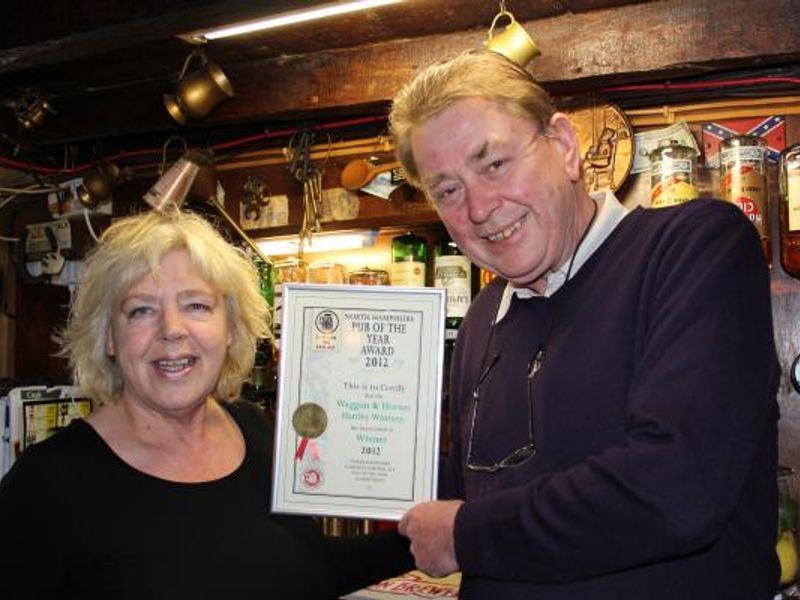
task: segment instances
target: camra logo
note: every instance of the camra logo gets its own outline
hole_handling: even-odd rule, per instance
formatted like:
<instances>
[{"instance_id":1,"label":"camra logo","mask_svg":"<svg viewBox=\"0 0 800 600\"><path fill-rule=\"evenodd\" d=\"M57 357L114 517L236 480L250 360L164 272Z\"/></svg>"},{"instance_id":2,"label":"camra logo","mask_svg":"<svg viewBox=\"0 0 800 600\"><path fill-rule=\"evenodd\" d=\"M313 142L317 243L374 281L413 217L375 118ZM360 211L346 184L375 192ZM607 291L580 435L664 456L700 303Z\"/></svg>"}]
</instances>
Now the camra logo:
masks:
<instances>
[{"instance_id":1,"label":"camra logo","mask_svg":"<svg viewBox=\"0 0 800 600\"><path fill-rule=\"evenodd\" d=\"M315 326L318 331L323 334L335 332L338 328L339 324L339 320L338 316L334 311L328 310L322 310L317 316L315 320Z\"/></svg>"}]
</instances>

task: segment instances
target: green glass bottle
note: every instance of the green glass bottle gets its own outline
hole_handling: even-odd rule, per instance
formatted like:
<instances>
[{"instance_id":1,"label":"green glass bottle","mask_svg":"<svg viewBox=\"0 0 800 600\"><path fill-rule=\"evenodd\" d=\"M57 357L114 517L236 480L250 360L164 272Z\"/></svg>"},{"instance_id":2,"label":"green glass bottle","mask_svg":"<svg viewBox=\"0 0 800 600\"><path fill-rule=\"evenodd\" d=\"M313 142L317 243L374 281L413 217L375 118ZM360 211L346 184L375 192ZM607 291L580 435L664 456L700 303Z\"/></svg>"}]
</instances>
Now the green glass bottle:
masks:
<instances>
[{"instance_id":1,"label":"green glass bottle","mask_svg":"<svg viewBox=\"0 0 800 600\"><path fill-rule=\"evenodd\" d=\"M267 411L274 411L275 397L275 374L272 339L268 338L259 338L257 342L253 368L249 378L242 390L242 397L257 404ZM269 321L275 305L275 272L272 265L256 255L251 255L251 259L258 270L261 294L269 305L270 311Z\"/></svg>"},{"instance_id":2,"label":"green glass bottle","mask_svg":"<svg viewBox=\"0 0 800 600\"><path fill-rule=\"evenodd\" d=\"M458 329L470 305L472 294L472 264L468 257L464 255L453 240L445 233L437 242L435 249L434 272L434 286L447 289L445 329L445 339L456 339Z\"/></svg>"},{"instance_id":3,"label":"green glass bottle","mask_svg":"<svg viewBox=\"0 0 800 600\"><path fill-rule=\"evenodd\" d=\"M258 256L253 256L252 259L259 273L260 289L262 295L272 309L274 305L275 283L274 271L271 264L266 262Z\"/></svg>"},{"instance_id":4,"label":"green glass bottle","mask_svg":"<svg viewBox=\"0 0 800 600\"><path fill-rule=\"evenodd\" d=\"M404 235L393 238L391 246L391 256L392 260L390 274L390 285L403 286L424 287L426 283L426 270L427 250L426 239L407 231Z\"/></svg>"}]
</instances>

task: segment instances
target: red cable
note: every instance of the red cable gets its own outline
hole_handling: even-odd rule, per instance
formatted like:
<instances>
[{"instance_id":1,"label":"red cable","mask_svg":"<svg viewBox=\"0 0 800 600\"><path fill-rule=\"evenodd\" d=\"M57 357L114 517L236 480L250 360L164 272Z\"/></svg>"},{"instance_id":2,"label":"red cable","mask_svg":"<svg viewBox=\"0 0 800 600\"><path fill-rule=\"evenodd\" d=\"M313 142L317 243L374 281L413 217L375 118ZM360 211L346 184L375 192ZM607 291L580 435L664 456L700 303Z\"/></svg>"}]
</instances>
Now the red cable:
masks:
<instances>
[{"instance_id":1,"label":"red cable","mask_svg":"<svg viewBox=\"0 0 800 600\"><path fill-rule=\"evenodd\" d=\"M94 167L95 163L86 163L68 168L59 168L47 167L0 156L0 163L16 168L47 174L74 174ZM269 131L210 146L214 150L222 150L264 139L287 136L297 133L302 128L292 128L283 130ZM325 130L340 128L380 121L385 121L386 116L372 116L355 118L318 125L314 128ZM108 161L136 156L163 153L163 148L153 148L119 152L104 159Z\"/></svg>"},{"instance_id":2,"label":"red cable","mask_svg":"<svg viewBox=\"0 0 800 600\"><path fill-rule=\"evenodd\" d=\"M296 134L301 128L293 128L289 129L267 132L211 146L212 150L221 150L266 138L279 137ZM386 121L386 116L374 116L366 117L354 118L347 120L321 124L315 127L317 129L332 129L364 124L379 121Z\"/></svg>"},{"instance_id":3,"label":"red cable","mask_svg":"<svg viewBox=\"0 0 800 600\"><path fill-rule=\"evenodd\" d=\"M730 86L741 85L769 83L787 83L800 84L800 79L791 77L759 77L756 78L690 83L672 83L668 82L659 84L639 84L607 87L598 89L599 92L630 91L683 90L726 87Z\"/></svg>"},{"instance_id":4,"label":"red cable","mask_svg":"<svg viewBox=\"0 0 800 600\"><path fill-rule=\"evenodd\" d=\"M641 84L614 86L599 88L597 92L609 92L689 90L708 89L744 85L782 83L800 84L800 78L788 77L758 77L752 78L690 83L679 83ZM47 174L71 174L80 172L93 167L94 163L86 163L74 167L61 169L37 165L0 156L0 163L16 168ZM211 146L212 150L222 150L265 139L292 135L298 132L301 128L293 128L257 134ZM317 129L333 129L385 120L385 116L373 116L356 118L317 125ZM164 149L154 148L129 151L123 151L105 158L110 161L120 158L127 158L135 156L161 153Z\"/></svg>"},{"instance_id":5,"label":"red cable","mask_svg":"<svg viewBox=\"0 0 800 600\"><path fill-rule=\"evenodd\" d=\"M35 166L24 162L6 158L0 156L0 161L2 163L16 168L30 170L35 170L36 172L49 174L56 173L62 173L63 170L54 168Z\"/></svg>"}]
</instances>

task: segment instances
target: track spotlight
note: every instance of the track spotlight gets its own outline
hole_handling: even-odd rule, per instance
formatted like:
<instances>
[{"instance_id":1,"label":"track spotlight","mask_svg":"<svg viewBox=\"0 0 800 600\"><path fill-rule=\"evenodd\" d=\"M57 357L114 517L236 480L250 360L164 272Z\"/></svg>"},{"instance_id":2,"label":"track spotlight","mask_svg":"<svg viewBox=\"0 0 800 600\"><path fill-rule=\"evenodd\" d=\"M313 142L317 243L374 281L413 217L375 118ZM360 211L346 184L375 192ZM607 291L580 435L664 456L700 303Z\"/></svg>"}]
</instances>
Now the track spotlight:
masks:
<instances>
[{"instance_id":1,"label":"track spotlight","mask_svg":"<svg viewBox=\"0 0 800 600\"><path fill-rule=\"evenodd\" d=\"M89 209L95 208L100 204L110 199L114 190L121 182L130 178L130 172L126 169L121 169L113 163L105 162L98 165L95 169L84 176L82 184L76 190L76 196L81 205Z\"/></svg>"},{"instance_id":2,"label":"track spotlight","mask_svg":"<svg viewBox=\"0 0 800 600\"><path fill-rule=\"evenodd\" d=\"M54 114L56 112L45 97L39 92L33 89L29 89L24 92L20 98L13 103L15 117L18 123L27 131L33 131L40 128L44 123L48 114Z\"/></svg>"}]
</instances>

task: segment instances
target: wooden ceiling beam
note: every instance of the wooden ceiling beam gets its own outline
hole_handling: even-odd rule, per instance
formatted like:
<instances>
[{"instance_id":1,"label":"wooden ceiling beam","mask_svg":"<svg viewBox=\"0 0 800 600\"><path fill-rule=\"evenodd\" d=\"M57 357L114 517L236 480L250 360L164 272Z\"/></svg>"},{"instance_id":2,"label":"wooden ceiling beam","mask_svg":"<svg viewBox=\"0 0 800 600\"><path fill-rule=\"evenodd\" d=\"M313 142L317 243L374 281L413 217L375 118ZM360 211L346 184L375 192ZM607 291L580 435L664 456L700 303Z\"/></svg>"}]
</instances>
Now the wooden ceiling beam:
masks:
<instances>
[{"instance_id":1,"label":"wooden ceiling beam","mask_svg":"<svg viewBox=\"0 0 800 600\"><path fill-rule=\"evenodd\" d=\"M30 22L46 22L48 27L56 29L56 34L48 39L36 40L10 47L7 40L0 40L0 75L97 56L104 53L134 48L148 42L157 41L190 31L206 28L221 22L239 22L263 14L264 8L251 0L229 0L214 2L205 0L183 9L159 13L158 6L139 2L135 8L137 18L113 22L85 31L70 31L68 23L59 23L59 14L64 20L63 9L56 3L50 3L47 15L29 13L24 6L18 9L17 21L25 20L28 27ZM268 9L275 13L291 9L297 3L292 0L272 0ZM132 10L130 3L134 0L122 0L117 11L121 14ZM112 13L110 7L106 6L103 12ZM40 11L41 7L37 5L30 9ZM18 22L16 28L21 29L23 24ZM8 38L14 40L14 32Z\"/></svg>"},{"instance_id":2,"label":"wooden ceiling beam","mask_svg":"<svg viewBox=\"0 0 800 600\"><path fill-rule=\"evenodd\" d=\"M727 69L790 63L800 60L800 19L795 0L772 0L768 9L758 0L669 0L530 21L524 24L544 52L528 67L547 88L556 93L582 92L604 85L696 75ZM197 127L213 127L245 122L280 120L308 114L327 115L363 109L379 113L397 90L419 69L434 60L482 45L485 33L472 31L286 57L224 67L236 90L235 98L224 102ZM47 127L47 141L62 141L175 129L161 103L161 95L168 90L151 83L135 89L107 90L89 96L62 97L58 104L60 118Z\"/></svg>"}]
</instances>

